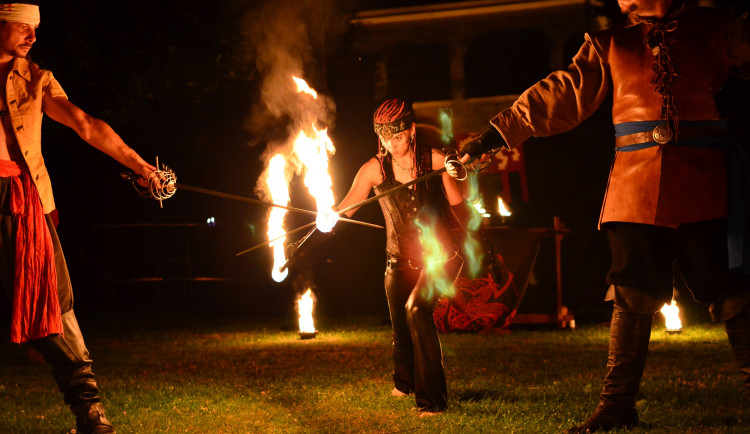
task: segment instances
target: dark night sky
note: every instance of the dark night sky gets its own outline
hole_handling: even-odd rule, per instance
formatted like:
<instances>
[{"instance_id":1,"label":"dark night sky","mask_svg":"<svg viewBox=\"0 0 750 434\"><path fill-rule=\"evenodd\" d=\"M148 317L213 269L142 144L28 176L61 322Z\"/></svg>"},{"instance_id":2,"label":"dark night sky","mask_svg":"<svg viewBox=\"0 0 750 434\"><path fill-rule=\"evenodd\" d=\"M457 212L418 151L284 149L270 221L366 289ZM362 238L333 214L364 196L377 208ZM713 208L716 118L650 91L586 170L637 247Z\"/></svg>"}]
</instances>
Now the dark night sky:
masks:
<instances>
[{"instance_id":1,"label":"dark night sky","mask_svg":"<svg viewBox=\"0 0 750 434\"><path fill-rule=\"evenodd\" d=\"M284 53L295 57L312 87L331 97L337 106L332 134L338 150L331 163L337 201L344 195L357 169L375 150L366 115L371 108L370 96L350 95L356 84L340 82L342 76L325 69L343 66L314 51L313 35L328 32L331 51L341 50L346 41L346 14L359 9L438 3L433 1L356 1L326 2L282 0L269 3L241 0L161 0L157 2L128 2L121 0L80 0L76 2L42 1L42 21L31 57L44 68L52 70L74 104L108 122L146 161L153 161L156 156L176 170L179 182L251 197L262 168L261 157L266 143L285 134L284 120L268 116L263 107L262 87L281 56L269 56L269 50L259 49L258 40L286 45ZM121 301L118 290L143 291L142 287L103 284L107 279L148 274L185 275L186 245L191 258L189 274L256 280L245 284L265 303L276 294L287 294L292 284L274 285L268 280L268 249L237 257L233 254L263 241L264 210L241 203L180 191L160 209L157 203L139 198L118 176L122 166L82 142L73 132L47 119L43 132L43 149L53 183L61 223L58 229L69 263L79 305L95 307L98 302ZM353 312L383 311L382 287L383 234L366 229L348 227L322 251L329 259L319 268L337 286L321 296L342 299L357 291L360 299ZM534 152L540 168L534 185L559 184L542 195L541 201L563 209L584 230L585 248L603 248L594 228L604 185L578 182L577 187L544 176L576 177L575 168L566 171L553 166L565 150L538 147ZM164 229L102 229L103 225L134 223L198 223L215 216L216 228ZM569 272L603 278L603 261L594 260L590 270L578 261ZM573 188L584 188L591 203L571 202L559 196ZM377 223L383 220L376 204L358 213L357 218ZM254 300L225 294L224 303L240 300L243 307ZM308 199L297 195L294 206L311 207ZM189 287L218 294L216 287ZM374 244L374 249L362 249L362 239ZM606 121L606 113L595 115L593 122ZM573 288L573 291L598 291L598 288ZM353 134L368 134L352 141ZM600 177L606 182L606 166ZM581 131L572 131L573 141Z\"/></svg>"}]
</instances>

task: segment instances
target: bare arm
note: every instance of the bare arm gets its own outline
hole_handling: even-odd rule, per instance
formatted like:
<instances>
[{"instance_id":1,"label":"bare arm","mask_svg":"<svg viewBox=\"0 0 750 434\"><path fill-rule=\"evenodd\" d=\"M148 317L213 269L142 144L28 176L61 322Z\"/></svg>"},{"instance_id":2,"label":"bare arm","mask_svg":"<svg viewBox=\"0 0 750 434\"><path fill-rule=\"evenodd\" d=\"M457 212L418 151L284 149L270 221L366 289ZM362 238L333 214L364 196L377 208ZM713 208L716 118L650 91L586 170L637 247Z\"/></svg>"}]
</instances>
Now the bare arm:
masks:
<instances>
[{"instance_id":1,"label":"bare arm","mask_svg":"<svg viewBox=\"0 0 750 434\"><path fill-rule=\"evenodd\" d=\"M367 199L372 188L382 182L379 163L376 158L372 158L362 166L355 177L350 190L338 206L338 209L344 209ZM359 208L355 208L345 213L348 217L352 216Z\"/></svg>"},{"instance_id":2,"label":"bare arm","mask_svg":"<svg viewBox=\"0 0 750 434\"><path fill-rule=\"evenodd\" d=\"M131 169L144 178L148 178L149 174L155 170L154 166L147 163L117 135L113 129L105 122L91 116L63 97L57 97L45 96L43 103L44 112L52 119L74 130L84 141L108 155L127 167Z\"/></svg>"},{"instance_id":3,"label":"bare arm","mask_svg":"<svg viewBox=\"0 0 750 434\"><path fill-rule=\"evenodd\" d=\"M463 200L462 190L457 181L447 173L445 171L441 176L446 196L451 206L460 204ZM445 164L444 159L445 157L443 152L433 148L432 155L432 169L435 170L443 168Z\"/></svg>"}]
</instances>

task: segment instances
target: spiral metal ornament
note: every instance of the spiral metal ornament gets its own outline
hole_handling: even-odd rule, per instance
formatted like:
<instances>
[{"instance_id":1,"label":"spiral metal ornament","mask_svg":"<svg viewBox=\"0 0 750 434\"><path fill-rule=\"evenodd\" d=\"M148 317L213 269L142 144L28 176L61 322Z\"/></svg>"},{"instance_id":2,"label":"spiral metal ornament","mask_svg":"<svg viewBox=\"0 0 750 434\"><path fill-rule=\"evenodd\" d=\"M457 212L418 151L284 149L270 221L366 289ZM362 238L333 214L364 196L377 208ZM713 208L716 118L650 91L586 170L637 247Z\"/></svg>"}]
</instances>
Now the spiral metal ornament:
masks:
<instances>
[{"instance_id":1,"label":"spiral metal ornament","mask_svg":"<svg viewBox=\"0 0 750 434\"><path fill-rule=\"evenodd\" d=\"M176 191L176 176L173 170L164 165L161 170L158 169L150 173L148 179L150 193L152 198L160 201L172 197Z\"/></svg>"},{"instance_id":2,"label":"spiral metal ornament","mask_svg":"<svg viewBox=\"0 0 750 434\"><path fill-rule=\"evenodd\" d=\"M446 153L444 162L446 167L451 166L456 173L455 179L459 181L465 180L468 176L468 172L467 168L460 160L457 150L448 150Z\"/></svg>"}]
</instances>

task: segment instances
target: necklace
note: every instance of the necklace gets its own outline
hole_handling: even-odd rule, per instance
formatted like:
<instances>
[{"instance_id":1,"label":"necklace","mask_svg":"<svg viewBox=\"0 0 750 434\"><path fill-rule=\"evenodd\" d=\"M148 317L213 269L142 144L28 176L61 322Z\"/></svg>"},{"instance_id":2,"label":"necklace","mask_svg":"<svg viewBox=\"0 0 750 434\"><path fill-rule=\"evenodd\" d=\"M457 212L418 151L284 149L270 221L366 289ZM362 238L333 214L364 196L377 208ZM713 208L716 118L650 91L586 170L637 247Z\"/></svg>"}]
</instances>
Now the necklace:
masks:
<instances>
[{"instance_id":1,"label":"necklace","mask_svg":"<svg viewBox=\"0 0 750 434\"><path fill-rule=\"evenodd\" d=\"M411 171L414 167L413 163L409 168L401 166L396 160L397 159L393 158L390 160L400 169L404 171Z\"/></svg>"}]
</instances>

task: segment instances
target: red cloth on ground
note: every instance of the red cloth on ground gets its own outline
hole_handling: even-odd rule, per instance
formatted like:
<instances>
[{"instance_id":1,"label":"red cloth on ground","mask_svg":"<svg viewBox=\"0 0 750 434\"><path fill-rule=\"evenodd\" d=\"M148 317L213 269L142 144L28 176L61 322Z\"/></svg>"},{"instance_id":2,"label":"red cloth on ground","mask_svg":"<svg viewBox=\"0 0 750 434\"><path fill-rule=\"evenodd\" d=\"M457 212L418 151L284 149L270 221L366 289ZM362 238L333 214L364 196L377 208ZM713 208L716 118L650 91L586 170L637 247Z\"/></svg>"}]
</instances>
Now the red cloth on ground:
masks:
<instances>
[{"instance_id":1,"label":"red cloth on ground","mask_svg":"<svg viewBox=\"0 0 750 434\"><path fill-rule=\"evenodd\" d=\"M28 169L20 166L16 162L0 159L0 177L11 177L11 198L10 209L17 222L16 237L16 250L13 301L11 324L11 342L20 343L43 338L51 334L62 334L63 329L57 289L57 280L52 239L46 224L41 202L36 187L32 181Z\"/></svg>"},{"instance_id":2,"label":"red cloth on ground","mask_svg":"<svg viewBox=\"0 0 750 434\"><path fill-rule=\"evenodd\" d=\"M514 276L502 261L502 257L498 255L497 260L503 272L500 282L495 282L489 274L484 277L473 279L463 276L458 278L453 286L455 291L452 296L441 298L436 305L433 314L436 326L440 332L463 331L480 331L491 327L500 328L507 328L514 319L519 298L519 294L515 284Z\"/></svg>"}]
</instances>

